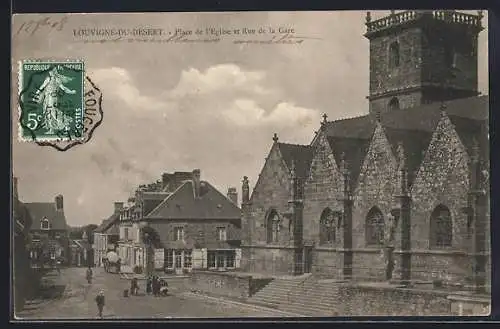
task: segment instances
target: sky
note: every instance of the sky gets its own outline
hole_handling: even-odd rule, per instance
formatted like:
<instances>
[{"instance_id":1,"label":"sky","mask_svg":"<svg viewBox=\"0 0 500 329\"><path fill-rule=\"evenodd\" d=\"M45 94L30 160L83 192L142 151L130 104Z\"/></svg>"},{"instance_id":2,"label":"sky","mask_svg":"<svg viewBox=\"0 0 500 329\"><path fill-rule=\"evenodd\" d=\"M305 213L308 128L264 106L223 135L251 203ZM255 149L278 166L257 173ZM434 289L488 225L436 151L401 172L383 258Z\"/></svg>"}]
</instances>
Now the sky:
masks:
<instances>
[{"instance_id":1,"label":"sky","mask_svg":"<svg viewBox=\"0 0 500 329\"><path fill-rule=\"evenodd\" d=\"M365 36L365 12L357 11L338 12L169 13L123 14L20 15L13 16L12 61L13 96L17 93L17 61L25 59L84 59L87 74L102 92L104 119L88 143L60 152L50 147L18 141L16 96L12 103L13 171L18 180L19 198L25 202L51 202L58 193L64 196L65 214L69 225L77 226L98 222L112 215L114 201L126 201L138 185L160 179L163 172L201 170L201 176L225 194L228 187L236 187L241 199L241 179L248 175L252 187L256 181L272 143L273 133L277 133L282 142L308 144L320 126L321 116L325 112L330 120L360 116L368 113L369 43ZM165 31L216 28L234 29L255 28L293 29L296 36L310 37L299 44L234 44L229 37L218 43L85 43L73 34L81 29L104 28L133 28L137 27L161 28ZM488 95L487 28L479 36L479 91ZM389 12L372 12L372 19L380 18ZM267 35L246 38L267 40ZM36 27L28 22L46 22ZM487 27L487 12L482 24Z\"/></svg>"}]
</instances>

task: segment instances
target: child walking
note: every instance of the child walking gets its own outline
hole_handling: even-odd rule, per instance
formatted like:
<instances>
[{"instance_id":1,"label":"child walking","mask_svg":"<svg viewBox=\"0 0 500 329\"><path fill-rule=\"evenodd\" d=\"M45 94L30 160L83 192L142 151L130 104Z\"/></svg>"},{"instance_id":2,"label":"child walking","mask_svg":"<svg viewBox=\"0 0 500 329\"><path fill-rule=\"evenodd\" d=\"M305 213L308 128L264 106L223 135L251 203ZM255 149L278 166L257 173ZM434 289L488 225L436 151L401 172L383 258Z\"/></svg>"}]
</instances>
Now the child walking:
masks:
<instances>
[{"instance_id":1,"label":"child walking","mask_svg":"<svg viewBox=\"0 0 500 329\"><path fill-rule=\"evenodd\" d=\"M97 305L99 318L102 318L103 316L103 310L105 303L104 290L101 289L95 299Z\"/></svg>"}]
</instances>

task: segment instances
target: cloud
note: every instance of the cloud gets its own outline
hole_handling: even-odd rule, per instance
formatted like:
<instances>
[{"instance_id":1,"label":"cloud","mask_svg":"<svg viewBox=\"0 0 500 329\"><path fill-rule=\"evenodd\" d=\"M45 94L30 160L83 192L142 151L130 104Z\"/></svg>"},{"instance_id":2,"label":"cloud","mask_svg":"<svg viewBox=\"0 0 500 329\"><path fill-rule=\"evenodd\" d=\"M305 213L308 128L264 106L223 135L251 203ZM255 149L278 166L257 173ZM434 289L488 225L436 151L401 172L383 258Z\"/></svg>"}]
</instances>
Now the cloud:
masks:
<instances>
[{"instance_id":1,"label":"cloud","mask_svg":"<svg viewBox=\"0 0 500 329\"><path fill-rule=\"evenodd\" d=\"M175 99L188 96L198 96L222 92L227 93L229 92L242 91L253 94L267 94L271 91L265 89L262 85L264 79L266 75L265 72L255 71L243 71L238 65L229 63L230 64L221 64L210 67L204 72L200 72L197 68L191 68L182 72L179 82L175 88L169 92L169 96Z\"/></svg>"},{"instance_id":2,"label":"cloud","mask_svg":"<svg viewBox=\"0 0 500 329\"><path fill-rule=\"evenodd\" d=\"M253 127L263 125L268 125L286 127L305 127L316 124L319 120L320 115L317 110L310 109L296 106L292 103L286 102L281 102L269 111L263 110L254 100L244 99L236 99L231 107L227 110L223 112L223 116L232 123L240 126Z\"/></svg>"},{"instance_id":3,"label":"cloud","mask_svg":"<svg viewBox=\"0 0 500 329\"><path fill-rule=\"evenodd\" d=\"M112 67L108 68L104 68L91 71L89 74L98 86L107 93L111 93L116 98L126 103L131 108L137 110L161 109L167 107L166 103L157 98L143 95L134 82L128 71L126 69L118 67Z\"/></svg>"}]
</instances>

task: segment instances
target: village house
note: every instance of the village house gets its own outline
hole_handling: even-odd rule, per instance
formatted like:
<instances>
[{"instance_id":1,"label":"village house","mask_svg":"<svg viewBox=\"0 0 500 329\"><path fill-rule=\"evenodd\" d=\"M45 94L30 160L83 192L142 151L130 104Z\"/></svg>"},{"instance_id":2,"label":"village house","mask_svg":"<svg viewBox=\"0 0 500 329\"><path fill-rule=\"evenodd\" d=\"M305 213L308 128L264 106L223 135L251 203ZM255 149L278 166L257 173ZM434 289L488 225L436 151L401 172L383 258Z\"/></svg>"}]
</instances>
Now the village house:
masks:
<instances>
[{"instance_id":1,"label":"village house","mask_svg":"<svg viewBox=\"0 0 500 329\"><path fill-rule=\"evenodd\" d=\"M64 212L63 195L57 195L53 202L37 202L25 203L25 205L31 215L32 219L30 230L31 237L30 254L31 261L34 266L47 265L54 265L58 261L62 264L70 264L68 227Z\"/></svg>"},{"instance_id":2,"label":"village house","mask_svg":"<svg viewBox=\"0 0 500 329\"><path fill-rule=\"evenodd\" d=\"M91 250L91 246L89 243L88 239L81 238L83 239L74 239L70 241L69 249L70 253L70 258L71 262L70 265L76 267L83 267L92 266L90 257L89 256L89 250Z\"/></svg>"},{"instance_id":3,"label":"village house","mask_svg":"<svg viewBox=\"0 0 500 329\"><path fill-rule=\"evenodd\" d=\"M197 169L192 172L176 172L172 174L166 173L162 175L162 180L147 188L143 186L136 195L134 207L135 211L125 208L122 212L122 218L129 219L132 212L138 215L130 223L121 226L120 242L131 232L126 233L125 228L132 229L134 241L137 245L134 265L145 269L148 265L155 268L178 273L187 272L196 269L228 270L239 268L241 255L240 244L241 212L237 205L237 194L235 188L230 188L227 197L215 189L210 183L201 180L201 171ZM121 251L120 258L127 256L126 252ZM132 263L129 259L124 262Z\"/></svg>"},{"instance_id":4,"label":"village house","mask_svg":"<svg viewBox=\"0 0 500 329\"><path fill-rule=\"evenodd\" d=\"M108 218L102 221L101 223L93 233L94 237L94 241L93 246L94 254L95 266L100 267L104 266L103 260L106 256L109 251L117 251L119 239L120 212L123 208L123 202L116 202L114 206L114 211L112 215Z\"/></svg>"},{"instance_id":5,"label":"village house","mask_svg":"<svg viewBox=\"0 0 500 329\"><path fill-rule=\"evenodd\" d=\"M251 194L247 177L243 181L242 210L243 214L242 269L272 275L312 273L319 276L343 279L357 278L365 280L440 280L445 283L461 283L482 289L489 286L491 268L490 253L488 97L479 95L477 89L477 40L481 27L481 14L471 15L450 11L405 11L373 22L368 12L366 21L367 31L365 35L370 44L369 110L367 115L343 120L328 121L326 114L311 144L297 145L281 142L275 134L269 153Z\"/></svg>"},{"instance_id":6,"label":"village house","mask_svg":"<svg viewBox=\"0 0 500 329\"><path fill-rule=\"evenodd\" d=\"M18 189L18 177L13 177L12 205L13 209L13 214L12 218L14 222L12 226L14 227L13 249L12 253L13 259L13 273L14 281L13 288L14 292L13 296L14 300L14 310L17 312L23 309L25 301L31 293L30 286L31 288L33 278L30 263L29 251L30 231L31 223L32 219L26 207L23 202L19 200Z\"/></svg>"}]
</instances>

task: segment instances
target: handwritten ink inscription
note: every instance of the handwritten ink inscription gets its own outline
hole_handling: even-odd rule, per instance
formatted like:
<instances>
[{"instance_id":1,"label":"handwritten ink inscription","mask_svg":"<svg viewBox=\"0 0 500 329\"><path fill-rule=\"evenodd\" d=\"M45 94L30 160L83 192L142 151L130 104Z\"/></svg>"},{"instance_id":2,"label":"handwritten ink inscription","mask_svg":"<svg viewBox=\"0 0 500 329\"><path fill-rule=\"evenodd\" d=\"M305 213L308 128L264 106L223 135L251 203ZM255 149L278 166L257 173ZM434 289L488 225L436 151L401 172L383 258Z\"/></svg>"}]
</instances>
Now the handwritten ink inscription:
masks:
<instances>
[{"instance_id":1,"label":"handwritten ink inscription","mask_svg":"<svg viewBox=\"0 0 500 329\"><path fill-rule=\"evenodd\" d=\"M58 31L62 31L68 19L67 17L54 18L52 17L44 17L37 20L31 20L22 23L15 33L15 35L20 35L24 34L29 35L34 35L39 32L41 33L45 32Z\"/></svg>"}]
</instances>

